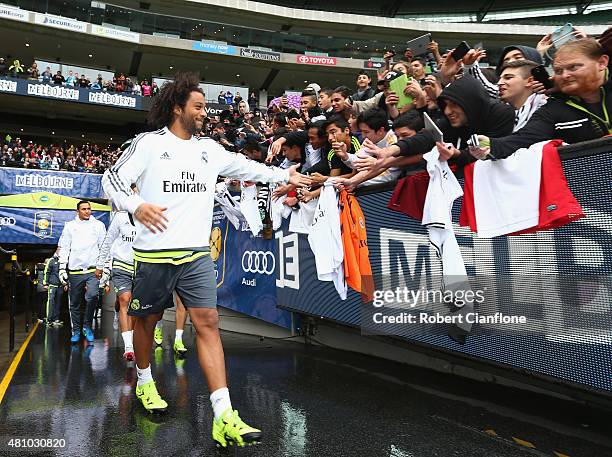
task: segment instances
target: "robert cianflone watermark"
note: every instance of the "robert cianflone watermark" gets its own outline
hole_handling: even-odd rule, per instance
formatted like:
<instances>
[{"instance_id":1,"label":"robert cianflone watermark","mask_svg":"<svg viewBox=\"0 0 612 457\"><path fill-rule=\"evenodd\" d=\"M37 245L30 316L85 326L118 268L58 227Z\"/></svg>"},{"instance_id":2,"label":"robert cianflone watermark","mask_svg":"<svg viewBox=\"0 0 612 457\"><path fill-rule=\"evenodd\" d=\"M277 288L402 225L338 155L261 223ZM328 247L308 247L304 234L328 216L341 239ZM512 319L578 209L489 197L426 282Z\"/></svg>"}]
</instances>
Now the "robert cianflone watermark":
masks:
<instances>
[{"instance_id":1,"label":"robert cianflone watermark","mask_svg":"<svg viewBox=\"0 0 612 457\"><path fill-rule=\"evenodd\" d=\"M496 293L490 293L490 284L478 283L472 285L464 278L454 281L443 277L444 281L431 281L438 287L420 287L398 286L394 288L374 290L372 302L362 306L362 333L407 336L418 334L449 334L449 328L460 328L465 335L480 331L481 327L497 331L502 330L505 326L507 330L514 330L529 324L529 317L522 313L508 313L496 308L493 299Z\"/></svg>"},{"instance_id":2,"label":"robert cianflone watermark","mask_svg":"<svg viewBox=\"0 0 612 457\"><path fill-rule=\"evenodd\" d=\"M373 308L392 307L395 311L399 307L406 307L413 308L425 304L445 304L455 309L461 308L467 305L483 304L485 300L485 290L429 290L424 288L416 290L405 287L398 287L393 290L374 290ZM500 312L482 315L477 312L469 312L462 314L443 314L439 312L423 312L413 313L405 312L388 314L382 309L372 313L372 323L377 324L459 324L463 323L474 324L478 323L491 324L527 324L527 317L523 315L507 315Z\"/></svg>"}]
</instances>

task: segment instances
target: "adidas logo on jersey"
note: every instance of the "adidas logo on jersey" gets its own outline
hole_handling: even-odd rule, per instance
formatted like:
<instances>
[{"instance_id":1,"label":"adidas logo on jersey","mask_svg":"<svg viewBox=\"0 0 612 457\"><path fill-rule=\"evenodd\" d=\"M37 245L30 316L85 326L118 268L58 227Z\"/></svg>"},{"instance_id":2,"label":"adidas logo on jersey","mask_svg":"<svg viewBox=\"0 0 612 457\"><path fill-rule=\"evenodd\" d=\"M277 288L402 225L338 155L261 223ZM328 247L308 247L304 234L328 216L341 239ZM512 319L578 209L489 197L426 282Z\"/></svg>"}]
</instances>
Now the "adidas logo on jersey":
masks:
<instances>
[{"instance_id":1,"label":"adidas logo on jersey","mask_svg":"<svg viewBox=\"0 0 612 457\"><path fill-rule=\"evenodd\" d=\"M172 159L171 158L168 152L164 152L160 157L160 159L168 160Z\"/></svg>"}]
</instances>

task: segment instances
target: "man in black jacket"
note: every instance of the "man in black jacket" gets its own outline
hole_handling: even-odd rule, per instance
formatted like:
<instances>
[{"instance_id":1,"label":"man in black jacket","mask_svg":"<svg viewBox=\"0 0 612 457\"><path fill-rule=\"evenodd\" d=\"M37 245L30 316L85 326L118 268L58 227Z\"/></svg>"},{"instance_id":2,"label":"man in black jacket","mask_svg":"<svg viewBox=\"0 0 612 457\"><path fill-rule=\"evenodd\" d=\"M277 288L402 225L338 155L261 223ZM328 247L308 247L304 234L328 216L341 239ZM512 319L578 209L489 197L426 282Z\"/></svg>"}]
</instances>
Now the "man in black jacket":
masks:
<instances>
[{"instance_id":1,"label":"man in black jacket","mask_svg":"<svg viewBox=\"0 0 612 457\"><path fill-rule=\"evenodd\" d=\"M364 101L369 99L373 97L377 92L371 87L371 77L363 70L358 73L356 82L357 90L352 96L353 100L360 101Z\"/></svg>"},{"instance_id":2,"label":"man in black jacket","mask_svg":"<svg viewBox=\"0 0 612 457\"><path fill-rule=\"evenodd\" d=\"M499 137L499 135L486 134L480 137L482 143L490 140L490 148L484 148L473 155L478 158L483 158L489 153L496 158L506 158L517 150L548 139L560 139L570 144L602 137L612 133L612 82L609 78L607 67L609 62L609 57L599 43L590 37L567 43L560 47L555 56L553 64L555 85L560 92L553 94L545 105L536 112L525 126L510 136Z\"/></svg>"},{"instance_id":3,"label":"man in black jacket","mask_svg":"<svg viewBox=\"0 0 612 457\"><path fill-rule=\"evenodd\" d=\"M49 326L59 326L63 324L59 319L61 301L64 289L59 278L59 247L52 257L46 260L44 270L42 284L47 293L45 310L46 320L46 324Z\"/></svg>"},{"instance_id":4,"label":"man in black jacket","mask_svg":"<svg viewBox=\"0 0 612 457\"><path fill-rule=\"evenodd\" d=\"M438 99L438 104L445 116L436 122L443 134L445 143L453 143L451 147L447 148L438 142L438 147L447 154L452 154L456 159L462 154L464 161L469 161L467 150L467 141L473 133L488 131L490 136L508 135L512 132L514 123L514 111L510 105L492 99L488 96L480 83L470 76L465 76L450 84L445 88ZM377 147L367 140L363 143L365 148L373 153L378 159L375 165L369 158L359 159L355 163L358 167L375 168L382 164L382 159L393 156L411 156L428 153L436 145L436 141L430 131L424 130L411 137L401 140L396 144L383 149Z\"/></svg>"}]
</instances>

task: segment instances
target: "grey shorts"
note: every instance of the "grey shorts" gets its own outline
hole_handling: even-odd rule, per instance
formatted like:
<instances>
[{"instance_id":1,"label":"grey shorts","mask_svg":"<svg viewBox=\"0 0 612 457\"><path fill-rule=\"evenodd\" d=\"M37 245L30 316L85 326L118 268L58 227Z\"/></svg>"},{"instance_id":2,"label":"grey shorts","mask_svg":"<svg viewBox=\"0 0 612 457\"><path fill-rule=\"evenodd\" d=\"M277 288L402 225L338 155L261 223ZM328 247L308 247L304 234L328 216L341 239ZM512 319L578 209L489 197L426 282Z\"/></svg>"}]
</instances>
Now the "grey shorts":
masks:
<instances>
[{"instance_id":1,"label":"grey shorts","mask_svg":"<svg viewBox=\"0 0 612 457\"><path fill-rule=\"evenodd\" d=\"M133 287L132 300L128 309L128 314L133 316L142 317L163 312L167 308L174 307L172 293L176 290L186 308L194 307L207 308L216 308L217 300L216 282L213 262L209 253L193 261L180 265L165 263L157 263L135 262L135 275Z\"/></svg>"},{"instance_id":2,"label":"grey shorts","mask_svg":"<svg viewBox=\"0 0 612 457\"><path fill-rule=\"evenodd\" d=\"M132 292L133 274L122 269L112 268L111 278L115 293L118 295L128 292Z\"/></svg>"}]
</instances>

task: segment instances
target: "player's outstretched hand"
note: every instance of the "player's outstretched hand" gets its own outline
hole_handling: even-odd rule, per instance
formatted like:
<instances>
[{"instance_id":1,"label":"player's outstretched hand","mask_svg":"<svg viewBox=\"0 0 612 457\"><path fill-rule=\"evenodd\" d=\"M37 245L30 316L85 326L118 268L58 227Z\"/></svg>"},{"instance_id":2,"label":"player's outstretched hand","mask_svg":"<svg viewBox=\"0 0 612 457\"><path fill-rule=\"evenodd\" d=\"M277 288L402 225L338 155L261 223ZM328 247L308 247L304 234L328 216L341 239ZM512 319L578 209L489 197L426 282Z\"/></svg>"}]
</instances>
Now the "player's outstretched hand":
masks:
<instances>
[{"instance_id":1,"label":"player's outstretched hand","mask_svg":"<svg viewBox=\"0 0 612 457\"><path fill-rule=\"evenodd\" d=\"M312 179L305 175L300 174L297 170L299 167L299 165L294 165L289 168L289 183L299 187L304 187L312 185Z\"/></svg>"},{"instance_id":2,"label":"player's outstretched hand","mask_svg":"<svg viewBox=\"0 0 612 457\"><path fill-rule=\"evenodd\" d=\"M166 223L169 221L163 213L168 208L146 203L141 203L134 213L134 217L148 229L153 233L157 233L156 228L159 232L163 232L167 228Z\"/></svg>"},{"instance_id":3,"label":"player's outstretched hand","mask_svg":"<svg viewBox=\"0 0 612 457\"><path fill-rule=\"evenodd\" d=\"M350 193L353 193L356 187L355 183L349 178L334 177L334 187L340 191L345 190Z\"/></svg>"},{"instance_id":4,"label":"player's outstretched hand","mask_svg":"<svg viewBox=\"0 0 612 457\"><path fill-rule=\"evenodd\" d=\"M358 158L352 163L358 171L373 171L381 168L381 164L383 159L377 159L372 156L358 156Z\"/></svg>"}]
</instances>

